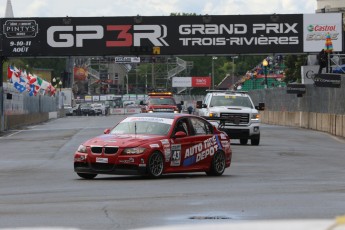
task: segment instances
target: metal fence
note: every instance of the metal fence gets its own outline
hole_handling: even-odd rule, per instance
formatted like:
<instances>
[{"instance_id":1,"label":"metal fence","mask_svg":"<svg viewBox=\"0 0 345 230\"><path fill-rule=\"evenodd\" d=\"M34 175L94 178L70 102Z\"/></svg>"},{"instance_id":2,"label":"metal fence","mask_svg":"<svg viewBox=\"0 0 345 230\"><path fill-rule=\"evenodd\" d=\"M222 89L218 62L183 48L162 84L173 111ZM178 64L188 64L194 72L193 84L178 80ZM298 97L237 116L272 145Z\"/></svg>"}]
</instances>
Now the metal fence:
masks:
<instances>
[{"instance_id":1,"label":"metal fence","mask_svg":"<svg viewBox=\"0 0 345 230\"><path fill-rule=\"evenodd\" d=\"M260 102L265 102L266 108L269 111L288 111L295 112L293 111L312 112L320 113L337 114L345 114L345 75L342 75L341 88L334 88L316 87L313 85L306 85L306 93L301 97L299 97L295 94L287 94L286 88L271 88L264 90L254 90L249 92L255 104L257 104Z\"/></svg>"},{"instance_id":2,"label":"metal fence","mask_svg":"<svg viewBox=\"0 0 345 230\"><path fill-rule=\"evenodd\" d=\"M61 103L59 103L60 99L60 91L54 96L42 95L30 96L28 92L20 93L9 84L4 84L3 91L3 106L4 114L7 115L15 114L17 115L24 114L39 113L43 113L57 111Z\"/></svg>"}]
</instances>

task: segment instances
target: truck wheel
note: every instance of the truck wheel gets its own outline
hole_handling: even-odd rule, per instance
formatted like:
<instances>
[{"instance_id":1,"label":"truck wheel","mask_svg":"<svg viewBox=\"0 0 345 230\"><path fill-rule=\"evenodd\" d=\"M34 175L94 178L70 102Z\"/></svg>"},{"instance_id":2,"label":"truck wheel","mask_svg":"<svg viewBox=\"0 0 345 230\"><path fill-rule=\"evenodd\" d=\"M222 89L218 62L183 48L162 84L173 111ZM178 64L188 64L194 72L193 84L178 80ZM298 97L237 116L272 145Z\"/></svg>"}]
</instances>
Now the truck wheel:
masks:
<instances>
[{"instance_id":1,"label":"truck wheel","mask_svg":"<svg viewBox=\"0 0 345 230\"><path fill-rule=\"evenodd\" d=\"M260 135L256 135L252 137L254 138L251 139L251 145L257 145L255 146L259 145L260 141Z\"/></svg>"},{"instance_id":2,"label":"truck wheel","mask_svg":"<svg viewBox=\"0 0 345 230\"><path fill-rule=\"evenodd\" d=\"M240 139L240 144L242 145L246 145L248 143L248 139Z\"/></svg>"}]
</instances>

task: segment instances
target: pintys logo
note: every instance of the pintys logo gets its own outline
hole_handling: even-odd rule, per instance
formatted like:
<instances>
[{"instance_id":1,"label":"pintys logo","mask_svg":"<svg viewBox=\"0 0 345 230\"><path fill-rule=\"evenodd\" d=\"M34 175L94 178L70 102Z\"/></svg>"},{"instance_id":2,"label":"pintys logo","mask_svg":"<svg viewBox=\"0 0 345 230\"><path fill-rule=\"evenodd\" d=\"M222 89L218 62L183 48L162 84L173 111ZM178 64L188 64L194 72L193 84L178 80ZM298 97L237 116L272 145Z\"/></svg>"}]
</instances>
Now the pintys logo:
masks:
<instances>
[{"instance_id":1,"label":"pintys logo","mask_svg":"<svg viewBox=\"0 0 345 230\"><path fill-rule=\"evenodd\" d=\"M35 20L7 20L3 26L3 32L7 38L31 38L36 37L36 36L38 32L38 25Z\"/></svg>"},{"instance_id":2,"label":"pintys logo","mask_svg":"<svg viewBox=\"0 0 345 230\"><path fill-rule=\"evenodd\" d=\"M332 32L336 31L336 25L322 25L316 24L318 25L312 25L312 24L308 26L307 29L310 32Z\"/></svg>"}]
</instances>

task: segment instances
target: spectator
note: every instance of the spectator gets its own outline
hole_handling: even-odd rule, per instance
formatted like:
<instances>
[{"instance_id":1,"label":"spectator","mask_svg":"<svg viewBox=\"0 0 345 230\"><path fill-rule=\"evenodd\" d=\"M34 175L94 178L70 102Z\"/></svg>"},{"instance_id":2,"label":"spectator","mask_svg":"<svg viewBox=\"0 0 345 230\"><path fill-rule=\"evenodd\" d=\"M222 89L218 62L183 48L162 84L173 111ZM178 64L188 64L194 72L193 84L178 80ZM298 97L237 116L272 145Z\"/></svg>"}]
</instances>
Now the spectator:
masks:
<instances>
[{"instance_id":1,"label":"spectator","mask_svg":"<svg viewBox=\"0 0 345 230\"><path fill-rule=\"evenodd\" d=\"M192 114L193 110L194 110L192 105L190 105L187 109L189 114Z\"/></svg>"},{"instance_id":2,"label":"spectator","mask_svg":"<svg viewBox=\"0 0 345 230\"><path fill-rule=\"evenodd\" d=\"M323 68L326 68L326 72L328 72L328 56L324 49L322 49L318 55L319 66L319 70L318 73L321 74Z\"/></svg>"}]
</instances>

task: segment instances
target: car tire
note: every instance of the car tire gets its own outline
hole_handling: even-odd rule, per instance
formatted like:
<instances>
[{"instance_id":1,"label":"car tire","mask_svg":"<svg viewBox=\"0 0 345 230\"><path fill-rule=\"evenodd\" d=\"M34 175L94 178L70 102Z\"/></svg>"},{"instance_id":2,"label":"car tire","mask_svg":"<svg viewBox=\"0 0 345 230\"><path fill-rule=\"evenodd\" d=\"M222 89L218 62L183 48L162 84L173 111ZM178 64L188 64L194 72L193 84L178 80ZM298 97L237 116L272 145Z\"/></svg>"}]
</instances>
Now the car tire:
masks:
<instances>
[{"instance_id":1,"label":"car tire","mask_svg":"<svg viewBox=\"0 0 345 230\"><path fill-rule=\"evenodd\" d=\"M160 152L156 151L151 154L148 161L147 172L149 177L153 178L157 178L161 176L163 172L164 168L164 158L162 154Z\"/></svg>"},{"instance_id":2,"label":"car tire","mask_svg":"<svg viewBox=\"0 0 345 230\"><path fill-rule=\"evenodd\" d=\"M241 139L240 140L240 144L243 145L247 145L248 141L248 139L243 139L245 138Z\"/></svg>"},{"instance_id":3,"label":"car tire","mask_svg":"<svg viewBox=\"0 0 345 230\"><path fill-rule=\"evenodd\" d=\"M220 176L224 173L226 166L226 158L224 152L220 151L219 151L215 153L212 159L211 165L209 171L205 173L209 176Z\"/></svg>"},{"instance_id":4,"label":"car tire","mask_svg":"<svg viewBox=\"0 0 345 230\"><path fill-rule=\"evenodd\" d=\"M260 133L259 135L255 135L255 136L251 138L251 145L255 145L255 146L259 145L260 141Z\"/></svg>"},{"instance_id":5,"label":"car tire","mask_svg":"<svg viewBox=\"0 0 345 230\"><path fill-rule=\"evenodd\" d=\"M96 174L82 173L77 173L77 175L84 179L93 179L98 175Z\"/></svg>"}]
</instances>

